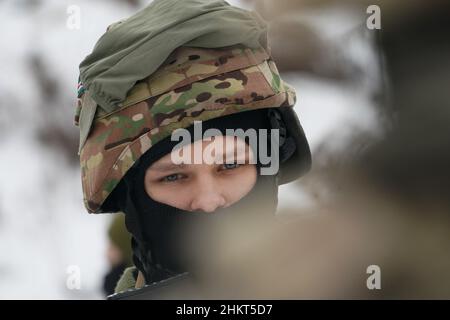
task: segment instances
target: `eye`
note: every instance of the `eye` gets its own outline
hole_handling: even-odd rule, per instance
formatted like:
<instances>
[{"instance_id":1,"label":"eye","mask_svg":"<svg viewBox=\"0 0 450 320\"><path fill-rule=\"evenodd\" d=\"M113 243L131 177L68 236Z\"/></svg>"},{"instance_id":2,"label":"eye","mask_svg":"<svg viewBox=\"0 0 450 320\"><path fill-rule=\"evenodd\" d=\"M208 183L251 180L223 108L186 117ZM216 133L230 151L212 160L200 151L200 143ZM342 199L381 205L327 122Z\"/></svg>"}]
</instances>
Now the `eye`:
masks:
<instances>
[{"instance_id":1,"label":"eye","mask_svg":"<svg viewBox=\"0 0 450 320\"><path fill-rule=\"evenodd\" d=\"M235 169L241 166L241 164L235 163L225 163L227 164L223 164L222 168L225 170L230 170Z\"/></svg>"},{"instance_id":2,"label":"eye","mask_svg":"<svg viewBox=\"0 0 450 320\"><path fill-rule=\"evenodd\" d=\"M178 180L182 178L182 175L177 173L178 174L172 174L164 177L159 180L162 182L173 182Z\"/></svg>"}]
</instances>

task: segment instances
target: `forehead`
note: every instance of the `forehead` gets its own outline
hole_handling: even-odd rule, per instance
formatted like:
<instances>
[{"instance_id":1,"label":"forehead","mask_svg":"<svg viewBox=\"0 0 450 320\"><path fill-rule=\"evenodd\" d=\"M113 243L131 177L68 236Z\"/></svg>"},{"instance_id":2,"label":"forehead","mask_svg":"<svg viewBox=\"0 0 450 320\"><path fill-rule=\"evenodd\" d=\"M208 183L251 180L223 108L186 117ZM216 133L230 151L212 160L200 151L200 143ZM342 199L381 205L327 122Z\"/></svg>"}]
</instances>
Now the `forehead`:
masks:
<instances>
[{"instance_id":1,"label":"forehead","mask_svg":"<svg viewBox=\"0 0 450 320\"><path fill-rule=\"evenodd\" d=\"M176 154L183 157L186 153L191 156L192 163L184 164L176 164L177 167L181 167L193 164L194 156L196 152L210 153L213 152L214 156L222 160L225 157L229 157L243 159L246 157L253 159L253 152L251 147L241 138L237 136L223 135L218 135L205 139L196 141L180 148L174 149L171 153L167 154L151 165L148 169L160 170L169 169L174 166L173 158L172 155Z\"/></svg>"}]
</instances>

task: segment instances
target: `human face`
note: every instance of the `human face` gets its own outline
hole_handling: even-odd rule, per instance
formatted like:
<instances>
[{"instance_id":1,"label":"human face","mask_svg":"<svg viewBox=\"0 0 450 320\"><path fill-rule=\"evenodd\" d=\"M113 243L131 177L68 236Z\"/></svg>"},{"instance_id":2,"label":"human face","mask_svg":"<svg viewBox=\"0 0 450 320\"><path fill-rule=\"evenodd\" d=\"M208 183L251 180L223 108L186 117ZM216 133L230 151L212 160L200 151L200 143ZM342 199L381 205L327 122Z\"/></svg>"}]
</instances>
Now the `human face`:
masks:
<instances>
[{"instance_id":1,"label":"human face","mask_svg":"<svg viewBox=\"0 0 450 320\"><path fill-rule=\"evenodd\" d=\"M145 176L145 189L147 193L153 200L187 211L213 212L217 209L228 207L241 199L252 189L256 182L257 173L252 150L242 139L232 136L215 136L208 140L200 140L185 146L178 150L166 155L151 165L147 170ZM194 156L195 149L201 147L205 151L208 146L215 149L214 158L220 160L213 163L205 161L195 165L193 160L189 163L175 164L172 157L174 152L178 152L181 157L185 151Z\"/></svg>"}]
</instances>

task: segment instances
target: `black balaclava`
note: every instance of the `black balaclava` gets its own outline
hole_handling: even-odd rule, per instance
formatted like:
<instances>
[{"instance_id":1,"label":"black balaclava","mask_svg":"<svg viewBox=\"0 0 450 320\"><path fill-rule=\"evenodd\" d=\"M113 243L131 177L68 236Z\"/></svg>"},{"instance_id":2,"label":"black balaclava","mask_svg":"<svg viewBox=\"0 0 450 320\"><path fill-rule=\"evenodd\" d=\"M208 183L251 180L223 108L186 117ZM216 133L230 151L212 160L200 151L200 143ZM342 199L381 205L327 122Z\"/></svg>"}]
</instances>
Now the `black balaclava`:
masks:
<instances>
[{"instance_id":1,"label":"black balaclava","mask_svg":"<svg viewBox=\"0 0 450 320\"><path fill-rule=\"evenodd\" d=\"M147 284L152 282L159 281L179 273L186 272L195 273L193 266L201 260L208 257L208 250L213 250L214 228L226 221L238 223L239 219L244 216L259 219L274 217L277 205L278 188L276 175L261 175L261 166L259 156L255 153L256 158L257 180L250 192L237 202L226 208L220 208L211 213L185 211L154 200L145 192L144 181L146 169L153 163L172 151L178 141L172 141L167 137L156 144L137 161L124 178L119 188L122 198L120 202L120 206L126 217L126 226L132 235L133 259L136 266L143 274ZM227 129L270 129L271 125L268 116L268 109L262 109L230 115L202 122L202 133L209 128L215 128L219 130L225 135ZM193 126L187 128L193 138ZM268 148L270 151L270 136L269 134ZM200 247L199 243L211 245Z\"/></svg>"}]
</instances>

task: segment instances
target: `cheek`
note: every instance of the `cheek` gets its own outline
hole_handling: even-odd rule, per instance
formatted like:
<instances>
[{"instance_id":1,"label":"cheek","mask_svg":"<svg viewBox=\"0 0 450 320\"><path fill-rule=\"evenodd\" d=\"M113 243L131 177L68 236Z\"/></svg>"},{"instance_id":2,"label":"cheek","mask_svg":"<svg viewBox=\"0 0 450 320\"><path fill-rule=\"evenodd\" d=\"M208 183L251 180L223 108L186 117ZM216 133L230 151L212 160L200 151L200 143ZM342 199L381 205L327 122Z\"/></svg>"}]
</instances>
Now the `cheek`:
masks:
<instances>
[{"instance_id":1,"label":"cheek","mask_svg":"<svg viewBox=\"0 0 450 320\"><path fill-rule=\"evenodd\" d=\"M179 184L177 183L169 184L157 183L159 182L153 183L149 181L146 181L145 186L146 193L154 200L161 203L184 210L188 210L192 195L191 188L188 183Z\"/></svg>"},{"instance_id":2,"label":"cheek","mask_svg":"<svg viewBox=\"0 0 450 320\"><path fill-rule=\"evenodd\" d=\"M232 204L238 201L251 191L254 186L256 182L256 175L257 177L256 167L251 165L247 165L240 170L239 173L234 174L225 176L221 179L222 186L226 193L226 197L229 203Z\"/></svg>"}]
</instances>

